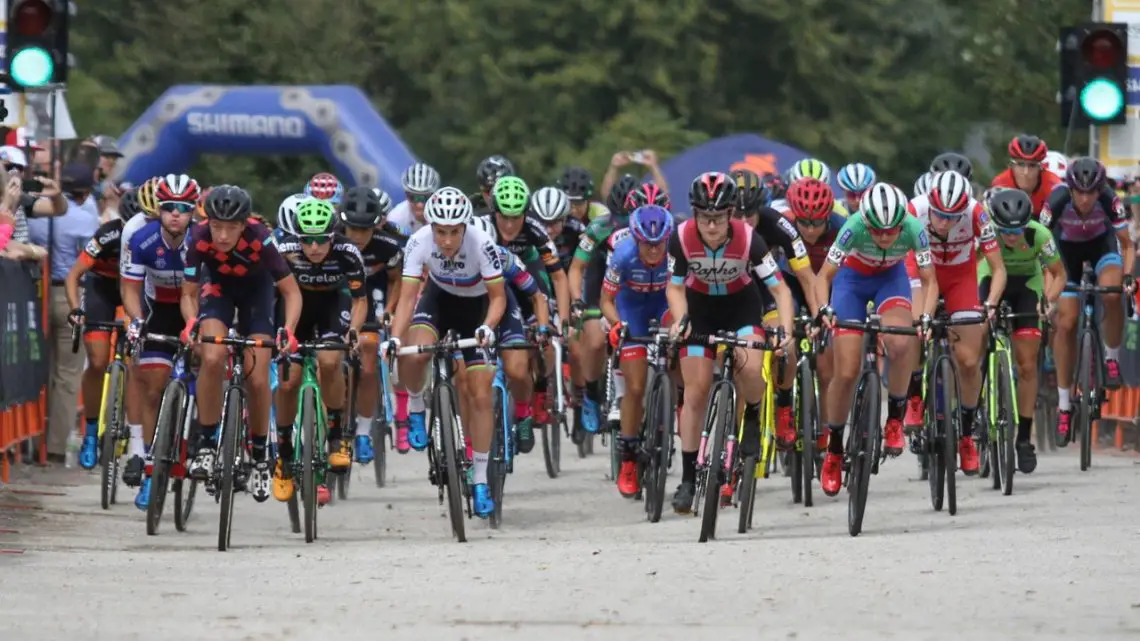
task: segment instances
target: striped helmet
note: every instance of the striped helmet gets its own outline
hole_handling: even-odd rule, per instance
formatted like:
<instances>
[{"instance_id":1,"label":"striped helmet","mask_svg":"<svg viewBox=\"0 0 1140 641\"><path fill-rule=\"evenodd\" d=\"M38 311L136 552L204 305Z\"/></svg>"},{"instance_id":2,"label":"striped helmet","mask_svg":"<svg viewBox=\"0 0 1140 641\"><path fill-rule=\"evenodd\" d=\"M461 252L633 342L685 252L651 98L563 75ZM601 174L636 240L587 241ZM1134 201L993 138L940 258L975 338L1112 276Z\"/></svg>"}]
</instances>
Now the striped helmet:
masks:
<instances>
[{"instance_id":1,"label":"striped helmet","mask_svg":"<svg viewBox=\"0 0 1140 641\"><path fill-rule=\"evenodd\" d=\"M960 214L964 212L969 204L972 196L972 189L969 181L956 171L945 171L937 174L933 179L930 191L928 195L931 207L939 212L947 214Z\"/></svg>"},{"instance_id":2,"label":"striped helmet","mask_svg":"<svg viewBox=\"0 0 1140 641\"><path fill-rule=\"evenodd\" d=\"M790 183L804 177L811 177L830 185L831 172L828 166L823 162L817 159L811 158L806 158L795 163L789 171L788 183Z\"/></svg>"},{"instance_id":3,"label":"striped helmet","mask_svg":"<svg viewBox=\"0 0 1140 641\"><path fill-rule=\"evenodd\" d=\"M177 202L190 203L196 206L201 196L201 190L197 181L185 174L167 174L155 188L155 197L158 202Z\"/></svg>"},{"instance_id":4,"label":"striped helmet","mask_svg":"<svg viewBox=\"0 0 1140 641\"><path fill-rule=\"evenodd\" d=\"M881 182L872 186L863 196L861 203L860 212L870 227L879 230L891 230L900 226L907 214L907 197L897 186Z\"/></svg>"},{"instance_id":5,"label":"striped helmet","mask_svg":"<svg viewBox=\"0 0 1140 641\"><path fill-rule=\"evenodd\" d=\"M861 163L852 163L842 167L837 174L837 180L839 185L845 192L858 194L863 192L872 186L876 181L876 175L873 169L868 165Z\"/></svg>"}]
</instances>

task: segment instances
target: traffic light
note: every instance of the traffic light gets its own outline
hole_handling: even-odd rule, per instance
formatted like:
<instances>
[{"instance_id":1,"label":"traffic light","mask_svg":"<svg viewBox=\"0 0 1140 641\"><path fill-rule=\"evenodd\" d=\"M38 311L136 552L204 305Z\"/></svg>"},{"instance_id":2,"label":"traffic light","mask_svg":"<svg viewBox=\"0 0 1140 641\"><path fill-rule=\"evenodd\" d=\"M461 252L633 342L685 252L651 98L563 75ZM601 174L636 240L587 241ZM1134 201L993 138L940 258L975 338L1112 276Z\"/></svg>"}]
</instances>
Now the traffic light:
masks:
<instances>
[{"instance_id":1,"label":"traffic light","mask_svg":"<svg viewBox=\"0 0 1140 641\"><path fill-rule=\"evenodd\" d=\"M1061 118L1063 126L1069 126L1072 118L1072 126L1125 124L1127 116L1128 68L1128 25L1121 23L1090 23L1082 25L1061 28Z\"/></svg>"},{"instance_id":2,"label":"traffic light","mask_svg":"<svg viewBox=\"0 0 1140 641\"><path fill-rule=\"evenodd\" d=\"M50 84L66 82L68 67L68 0L8 0L7 39L5 67L6 79L12 90L20 92Z\"/></svg>"}]
</instances>

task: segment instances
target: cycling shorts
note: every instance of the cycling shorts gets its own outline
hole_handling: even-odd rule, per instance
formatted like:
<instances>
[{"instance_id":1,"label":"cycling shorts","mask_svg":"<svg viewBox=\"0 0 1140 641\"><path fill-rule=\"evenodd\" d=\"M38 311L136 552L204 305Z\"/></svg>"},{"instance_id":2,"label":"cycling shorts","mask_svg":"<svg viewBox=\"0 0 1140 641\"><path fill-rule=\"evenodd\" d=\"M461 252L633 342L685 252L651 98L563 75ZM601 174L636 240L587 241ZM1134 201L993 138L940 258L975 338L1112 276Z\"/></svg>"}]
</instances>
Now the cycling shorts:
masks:
<instances>
[{"instance_id":1,"label":"cycling shorts","mask_svg":"<svg viewBox=\"0 0 1140 641\"><path fill-rule=\"evenodd\" d=\"M800 282L796 276L785 271L782 275L785 283L791 292L795 311L808 309L807 300ZM760 292L764 305L764 323L768 325L774 323L777 319L777 303L775 297L764 283L758 281L754 281Z\"/></svg>"},{"instance_id":2,"label":"cycling shorts","mask_svg":"<svg viewBox=\"0 0 1140 641\"><path fill-rule=\"evenodd\" d=\"M180 303L160 303L144 298L144 311L146 315L145 332L170 336L178 336L181 332L185 325L181 312ZM149 341L143 341L138 362L140 367L144 368L155 367L171 368L176 349L174 345Z\"/></svg>"},{"instance_id":3,"label":"cycling shorts","mask_svg":"<svg viewBox=\"0 0 1140 641\"><path fill-rule=\"evenodd\" d=\"M219 320L228 328L236 323L238 333L247 337L256 335L275 336L274 316L276 287L268 272L262 272L249 275L239 279L218 279L213 282L203 282L200 289L199 302L199 315L202 320Z\"/></svg>"},{"instance_id":4,"label":"cycling shorts","mask_svg":"<svg viewBox=\"0 0 1140 641\"><path fill-rule=\"evenodd\" d=\"M82 288L82 307L87 321L102 323L114 322L116 318L116 309L122 305L118 280L104 277L89 272L86 276ZM111 334L107 329L84 329L84 338L86 342L108 342Z\"/></svg>"},{"instance_id":5,"label":"cycling shorts","mask_svg":"<svg viewBox=\"0 0 1140 641\"><path fill-rule=\"evenodd\" d=\"M618 316L625 325L629 336L641 338L649 336L651 321L656 320L658 327L669 327L671 323L669 317L667 299L662 295L640 295L631 293L627 296L622 295L628 293L624 290L619 292L615 300ZM645 345L628 344L622 347L620 359L625 360L643 359L647 357L647 349Z\"/></svg>"},{"instance_id":6,"label":"cycling shorts","mask_svg":"<svg viewBox=\"0 0 1140 641\"><path fill-rule=\"evenodd\" d=\"M1037 311L1039 301L1043 296L1044 279L1041 273L1033 276L1025 276L1009 275L1001 300L1008 303L1013 313L1033 313ZM1013 338L1031 338L1040 339L1042 335L1039 321L1031 318L1013 318ZM988 298L992 278L988 276L983 278L979 284L979 297Z\"/></svg>"},{"instance_id":7,"label":"cycling shorts","mask_svg":"<svg viewBox=\"0 0 1140 641\"><path fill-rule=\"evenodd\" d=\"M453 330L459 339L471 338L484 320L489 300L487 296L463 297L446 292L429 278L424 285L413 314L411 327L429 328L437 339ZM519 311L512 294L507 291L507 307L499 324L498 339L503 344L525 341L525 329ZM469 348L462 351L462 357L467 367L489 366L482 349ZM495 355L491 354L493 364Z\"/></svg>"},{"instance_id":8,"label":"cycling shorts","mask_svg":"<svg viewBox=\"0 0 1140 641\"><path fill-rule=\"evenodd\" d=\"M343 342L343 338L350 327L352 300L347 293L339 290L327 291L302 291L302 308L295 332L295 336L298 342ZM279 326L284 324L283 317L278 320Z\"/></svg>"},{"instance_id":9,"label":"cycling shorts","mask_svg":"<svg viewBox=\"0 0 1140 641\"><path fill-rule=\"evenodd\" d=\"M951 317L960 318L966 315L979 313L982 309L978 288L977 263L971 261L965 264L943 267L935 265L935 269L938 285L939 295L943 300L943 308Z\"/></svg>"},{"instance_id":10,"label":"cycling shorts","mask_svg":"<svg viewBox=\"0 0 1140 641\"><path fill-rule=\"evenodd\" d=\"M751 336L763 336L761 325L763 317L763 302L757 289L753 287L746 287L736 293L727 295L709 295L686 289L691 335L711 335L724 331L734 332L738 337ZM716 350L700 346L684 346L680 353L681 357L703 357L713 359L716 355Z\"/></svg>"},{"instance_id":11,"label":"cycling shorts","mask_svg":"<svg viewBox=\"0 0 1140 641\"><path fill-rule=\"evenodd\" d=\"M905 265L900 262L892 267L873 275L864 274L846 266L840 268L832 283L830 304L838 320L862 322L866 320L868 303L873 304L879 315L893 309L911 309L911 288ZM836 335L847 333L860 333L854 330L837 330Z\"/></svg>"},{"instance_id":12,"label":"cycling shorts","mask_svg":"<svg viewBox=\"0 0 1140 641\"><path fill-rule=\"evenodd\" d=\"M1098 238L1085 241L1072 242L1057 240L1057 246L1067 273L1067 283L1071 285L1078 285L1082 275L1085 263L1093 265L1097 276L1110 266L1122 266L1123 262L1119 249L1118 239L1115 233L1108 233ZM1077 297L1077 292L1063 292L1061 297Z\"/></svg>"}]
</instances>

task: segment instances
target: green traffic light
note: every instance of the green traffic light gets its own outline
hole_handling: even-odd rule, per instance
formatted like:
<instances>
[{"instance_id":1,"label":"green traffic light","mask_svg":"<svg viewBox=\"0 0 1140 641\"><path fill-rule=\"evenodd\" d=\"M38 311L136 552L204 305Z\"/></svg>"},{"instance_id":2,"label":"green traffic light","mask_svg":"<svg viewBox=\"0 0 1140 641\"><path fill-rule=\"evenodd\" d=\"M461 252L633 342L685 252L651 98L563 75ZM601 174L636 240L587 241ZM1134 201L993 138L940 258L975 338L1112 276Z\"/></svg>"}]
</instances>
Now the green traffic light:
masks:
<instances>
[{"instance_id":1,"label":"green traffic light","mask_svg":"<svg viewBox=\"0 0 1140 641\"><path fill-rule=\"evenodd\" d=\"M11 58L9 64L9 73L13 81L17 84L24 87L39 87L50 83L54 70L54 62L50 53L41 47L29 47L16 52Z\"/></svg>"},{"instance_id":2,"label":"green traffic light","mask_svg":"<svg viewBox=\"0 0 1140 641\"><path fill-rule=\"evenodd\" d=\"M1079 98L1081 108L1091 121L1107 121L1117 117L1125 107L1125 97L1119 86L1105 78L1099 78L1090 82L1081 90Z\"/></svg>"}]
</instances>

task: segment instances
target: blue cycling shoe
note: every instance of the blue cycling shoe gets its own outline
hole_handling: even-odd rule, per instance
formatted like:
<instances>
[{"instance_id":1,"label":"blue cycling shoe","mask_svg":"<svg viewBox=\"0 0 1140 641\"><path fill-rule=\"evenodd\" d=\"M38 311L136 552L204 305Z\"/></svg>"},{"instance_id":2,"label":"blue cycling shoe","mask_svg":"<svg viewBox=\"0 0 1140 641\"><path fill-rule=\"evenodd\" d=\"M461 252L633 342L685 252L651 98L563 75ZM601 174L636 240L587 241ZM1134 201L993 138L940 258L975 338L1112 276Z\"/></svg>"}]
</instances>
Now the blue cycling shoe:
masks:
<instances>
[{"instance_id":1,"label":"blue cycling shoe","mask_svg":"<svg viewBox=\"0 0 1140 641\"><path fill-rule=\"evenodd\" d=\"M136 508L142 511L146 511L149 504L151 483L151 479L149 477L142 480L138 494L136 496L134 501Z\"/></svg>"},{"instance_id":2,"label":"blue cycling shoe","mask_svg":"<svg viewBox=\"0 0 1140 641\"><path fill-rule=\"evenodd\" d=\"M475 514L480 518L487 518L493 513L495 506L490 491L489 486L485 483L480 483L473 486L473 505Z\"/></svg>"},{"instance_id":3,"label":"blue cycling shoe","mask_svg":"<svg viewBox=\"0 0 1140 641\"><path fill-rule=\"evenodd\" d=\"M79 464L83 469L90 470L94 468L98 463L98 441L97 436L91 435L84 437L79 453L78 460Z\"/></svg>"},{"instance_id":4,"label":"blue cycling shoe","mask_svg":"<svg viewBox=\"0 0 1140 641\"><path fill-rule=\"evenodd\" d=\"M368 435L357 435L355 438L355 453L356 463L365 464L371 463L375 456L372 444L372 438Z\"/></svg>"},{"instance_id":5,"label":"blue cycling shoe","mask_svg":"<svg viewBox=\"0 0 1140 641\"><path fill-rule=\"evenodd\" d=\"M408 441L411 447L417 451L422 451L426 448L428 441L428 436L426 426L426 419L425 412L410 412L408 416L409 429L408 432Z\"/></svg>"},{"instance_id":6,"label":"blue cycling shoe","mask_svg":"<svg viewBox=\"0 0 1140 641\"><path fill-rule=\"evenodd\" d=\"M597 402L585 396L583 399L581 417L582 415L582 426L583 430L591 434L595 434L599 432L600 427L599 408Z\"/></svg>"}]
</instances>

